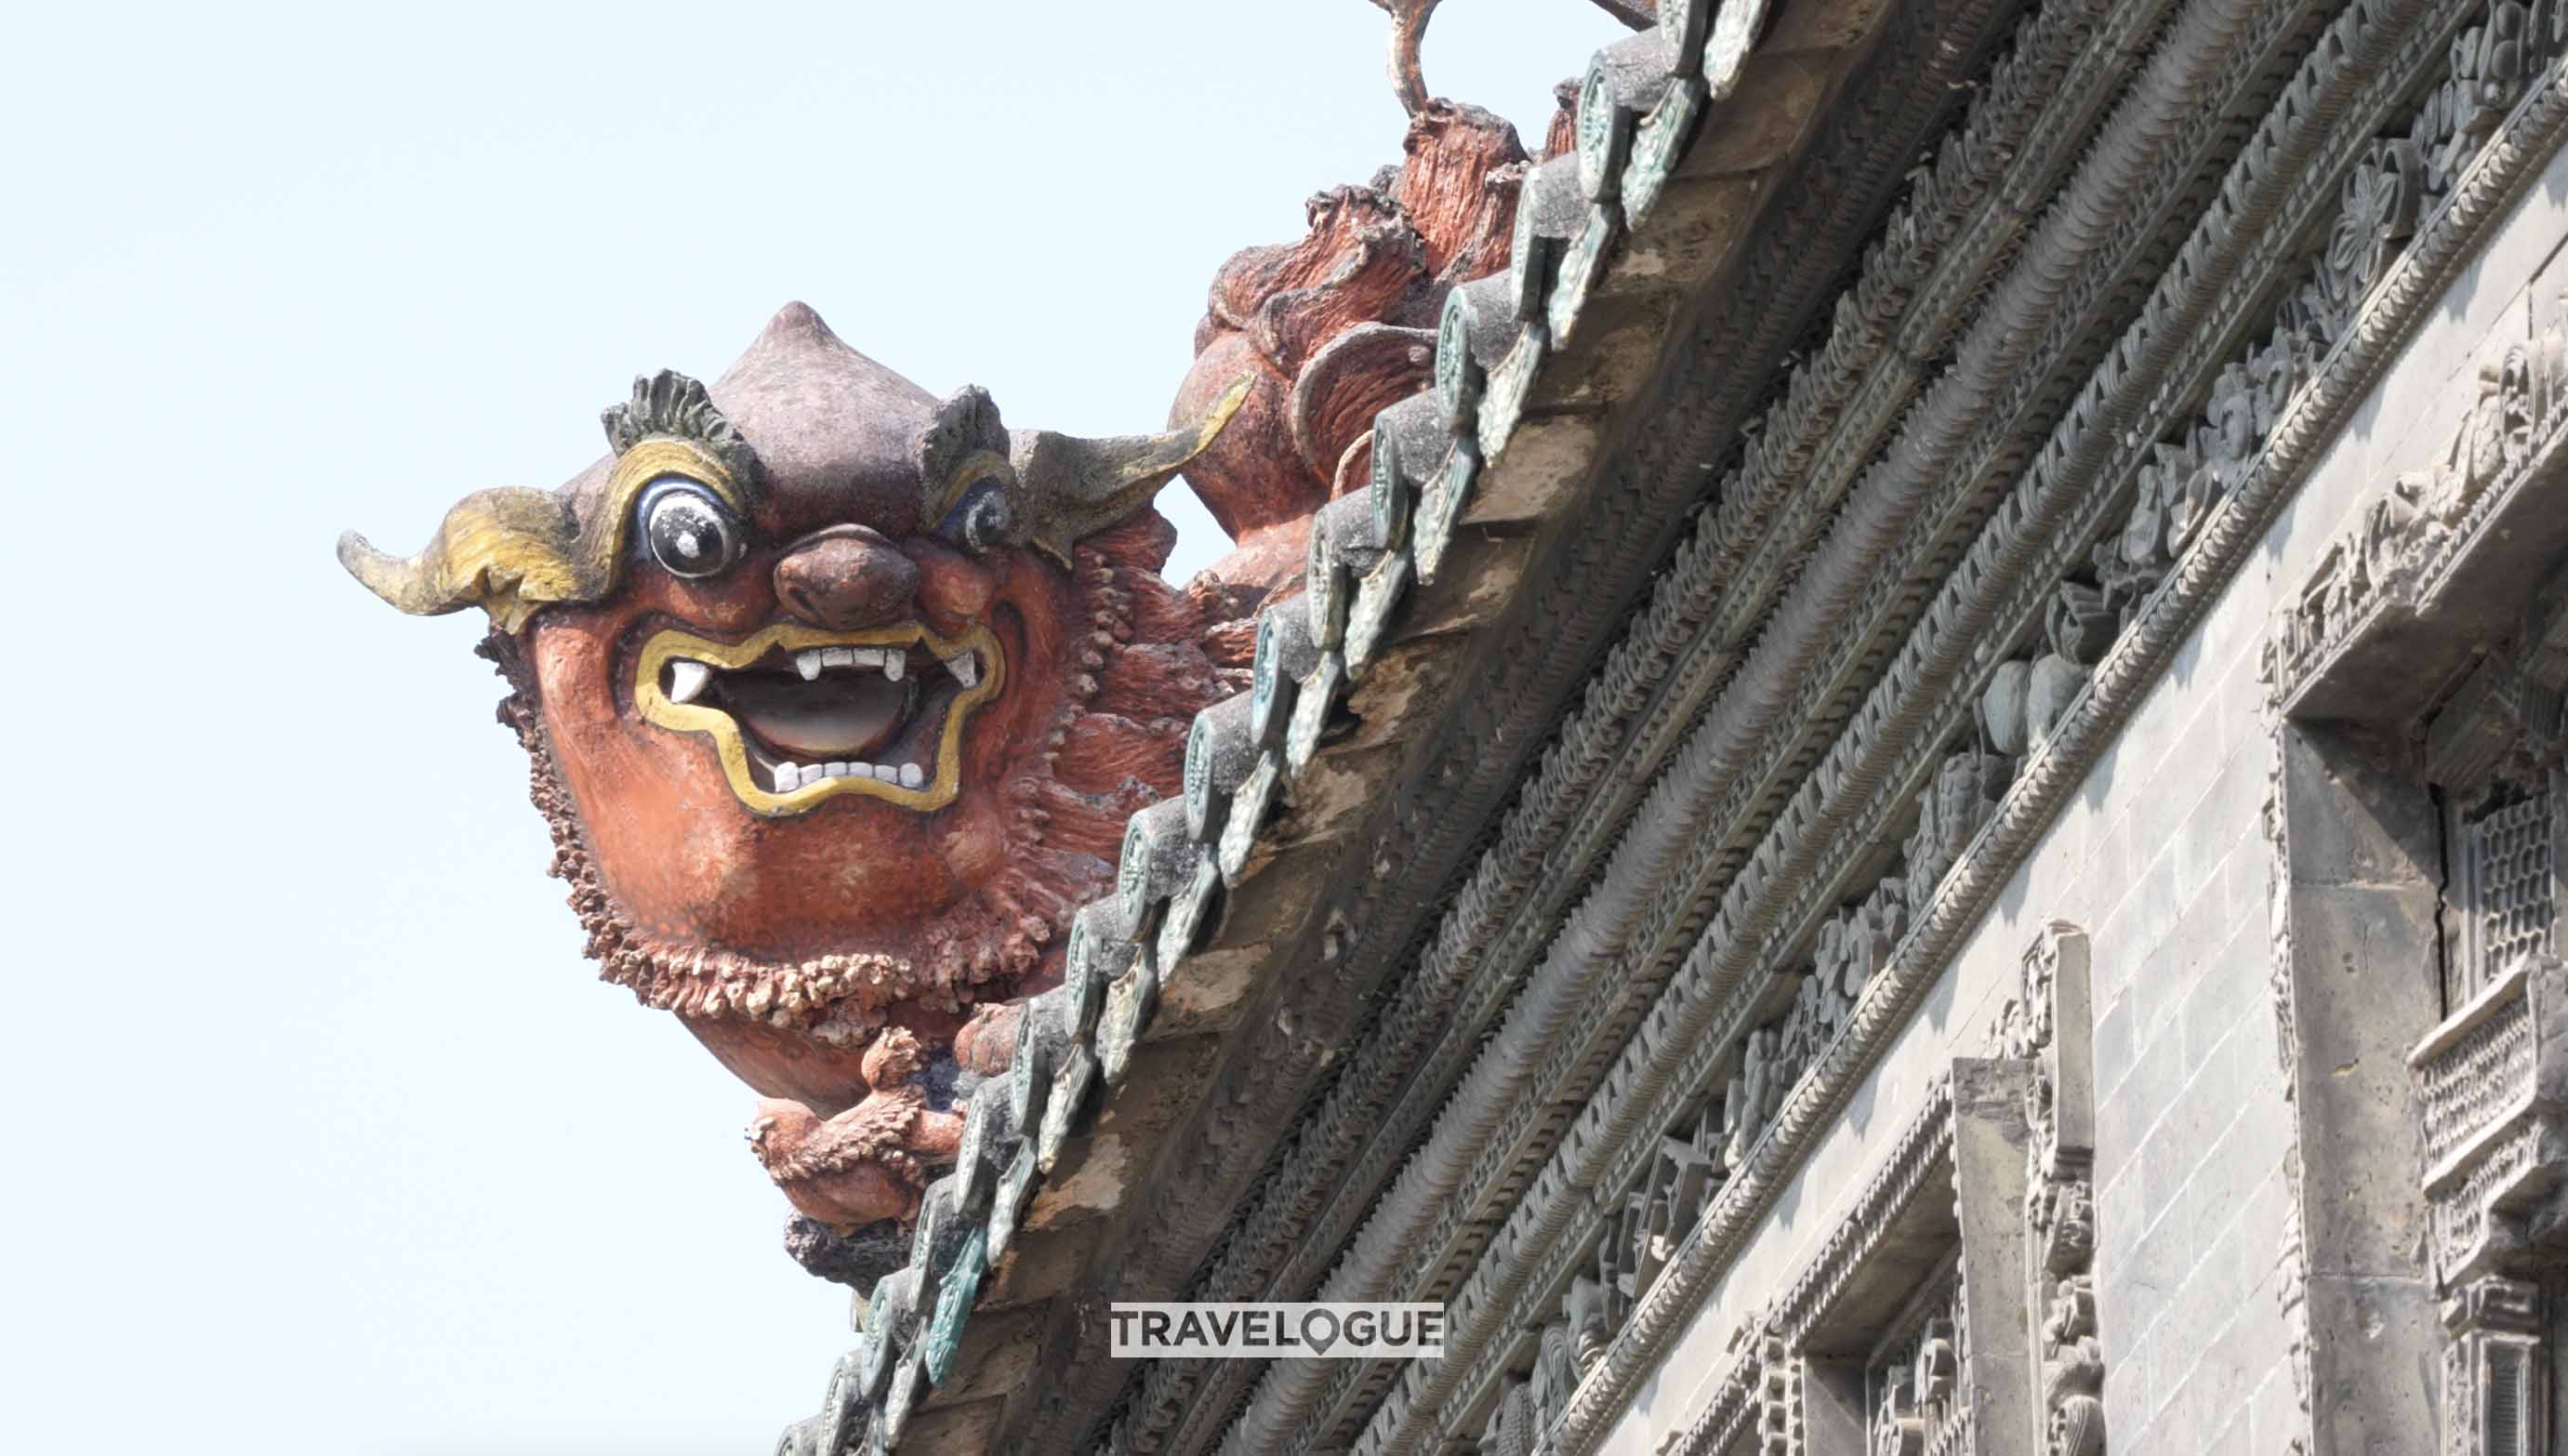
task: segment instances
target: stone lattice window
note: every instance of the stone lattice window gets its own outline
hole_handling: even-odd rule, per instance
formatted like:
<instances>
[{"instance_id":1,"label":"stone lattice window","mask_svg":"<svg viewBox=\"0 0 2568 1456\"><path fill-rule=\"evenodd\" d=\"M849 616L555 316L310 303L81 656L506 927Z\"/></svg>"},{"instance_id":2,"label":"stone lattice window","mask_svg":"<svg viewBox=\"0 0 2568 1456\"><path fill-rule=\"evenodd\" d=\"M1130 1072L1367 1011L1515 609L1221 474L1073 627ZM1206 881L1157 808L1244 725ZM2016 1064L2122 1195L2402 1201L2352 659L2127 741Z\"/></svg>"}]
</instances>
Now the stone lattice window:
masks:
<instances>
[{"instance_id":1,"label":"stone lattice window","mask_svg":"<svg viewBox=\"0 0 2568 1456\"><path fill-rule=\"evenodd\" d=\"M2467 984L2456 988L2465 1000L2523 955L2549 953L2555 908L2550 796L2543 791L2506 798L2465 824Z\"/></svg>"}]
</instances>

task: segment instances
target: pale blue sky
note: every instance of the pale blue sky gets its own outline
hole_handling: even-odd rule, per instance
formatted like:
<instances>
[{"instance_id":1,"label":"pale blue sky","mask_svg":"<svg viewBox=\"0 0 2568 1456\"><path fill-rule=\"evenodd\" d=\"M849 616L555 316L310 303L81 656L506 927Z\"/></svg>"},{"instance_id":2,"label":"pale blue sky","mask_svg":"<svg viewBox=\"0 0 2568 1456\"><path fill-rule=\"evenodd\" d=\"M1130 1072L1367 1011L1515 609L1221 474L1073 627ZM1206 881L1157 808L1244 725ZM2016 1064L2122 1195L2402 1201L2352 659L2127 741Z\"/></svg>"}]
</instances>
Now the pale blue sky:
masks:
<instances>
[{"instance_id":1,"label":"pale blue sky","mask_svg":"<svg viewBox=\"0 0 2568 1456\"><path fill-rule=\"evenodd\" d=\"M1236 247L1298 235L1304 195L1397 158L1402 121L1381 70L1385 17L1361 0L858 4L781 10L664 6L48 8L12 19L7 221L0 246L0 433L12 470L5 542L22 675L9 745L21 775L4 849L14 943L0 1066L12 1191L0 1204L0 1445L13 1450L765 1452L782 1423L814 1408L845 1331L845 1293L802 1276L778 1249L784 1207L739 1142L750 1098L668 1019L593 981L524 791L524 758L490 719L498 685L471 652L479 617L403 620L340 575L329 548L345 525L407 550L470 488L556 482L600 452L596 412L654 367L716 375L786 299L808 299L851 341L938 392L989 385L1012 421L1107 434L1160 424L1214 265ZM1537 142L1553 84L1621 30L1579 0L1449 0L1427 51L1433 87L1503 111ZM1192 511L1180 561L1207 559L1218 540Z\"/></svg>"}]
</instances>

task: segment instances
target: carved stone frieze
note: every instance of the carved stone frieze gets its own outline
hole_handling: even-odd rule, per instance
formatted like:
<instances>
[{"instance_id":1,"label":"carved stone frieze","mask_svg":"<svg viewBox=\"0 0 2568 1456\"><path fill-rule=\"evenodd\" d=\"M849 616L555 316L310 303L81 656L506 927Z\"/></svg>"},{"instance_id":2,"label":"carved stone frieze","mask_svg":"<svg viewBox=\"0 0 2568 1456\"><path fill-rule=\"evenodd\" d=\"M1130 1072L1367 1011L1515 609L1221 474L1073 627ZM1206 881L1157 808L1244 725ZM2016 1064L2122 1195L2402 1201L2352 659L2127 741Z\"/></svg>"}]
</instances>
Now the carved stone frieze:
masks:
<instances>
[{"instance_id":1,"label":"carved stone frieze","mask_svg":"<svg viewBox=\"0 0 2568 1456\"><path fill-rule=\"evenodd\" d=\"M2555 405L2544 409L2532 386L2530 347L2516 346L2500 362L2481 368L2477 399L2437 460L2428 470L2401 477L2390 492L2368 506L2358 529L2330 546L2281 626L2275 685L2284 697L2321 672L2344 648L2390 616L2412 615L2422 608L2426 594L2444 579L2449 564L2504 493L2499 484L2517 477L2531 457L2535 433L2555 430L2560 418Z\"/></svg>"},{"instance_id":2,"label":"carved stone frieze","mask_svg":"<svg viewBox=\"0 0 2568 1456\"><path fill-rule=\"evenodd\" d=\"M1925 1314L1914 1334L1870 1362L1867 1384L1879 1389L1871 1425L1870 1456L1919 1456L1953 1449L1956 1437L1970 1415L1962 1373L1961 1325L1952 1307L1960 1301L1963 1289L1957 1279L1943 1295L1944 1311Z\"/></svg>"}]
</instances>

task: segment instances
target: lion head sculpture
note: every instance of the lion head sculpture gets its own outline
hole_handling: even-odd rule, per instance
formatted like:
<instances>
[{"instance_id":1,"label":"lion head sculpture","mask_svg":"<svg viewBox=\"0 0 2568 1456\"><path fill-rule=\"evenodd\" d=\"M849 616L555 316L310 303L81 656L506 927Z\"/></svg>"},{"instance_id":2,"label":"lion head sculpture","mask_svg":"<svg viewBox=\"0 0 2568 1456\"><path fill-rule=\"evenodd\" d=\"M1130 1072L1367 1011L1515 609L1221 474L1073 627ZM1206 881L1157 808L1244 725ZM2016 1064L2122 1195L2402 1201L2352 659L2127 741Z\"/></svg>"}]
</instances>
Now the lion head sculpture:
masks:
<instances>
[{"instance_id":1,"label":"lion head sculpture","mask_svg":"<svg viewBox=\"0 0 2568 1456\"><path fill-rule=\"evenodd\" d=\"M1374 412L1423 388L1439 305L1451 286L1503 267L1524 157L1509 127L1486 113L1438 101L1413 119L1402 166L1315 198L1302 242L1241 252L1217 275L1168 433L1103 440L1006 428L988 394L969 387L942 401L840 342L808 307L789 305L710 388L673 372L646 377L603 417L611 452L555 491L503 487L465 497L419 554L396 558L346 535L340 559L360 581L406 613L484 609L492 627L482 648L510 684L499 714L531 755L532 790L603 976L670 1012L761 1096L750 1147L810 1224L788 1241L817 1273L846 1262L819 1242L913 1213L919 1189L954 1158L968 1078L1006 1069L1022 999L1058 983L1072 911L1109 893L1127 818L1180 788L1186 730L1195 712L1245 687L1258 605L1297 588L1311 512L1364 474ZM1235 546L1181 590L1159 576L1175 537L1150 501L1180 469Z\"/></svg>"},{"instance_id":2,"label":"lion head sculpture","mask_svg":"<svg viewBox=\"0 0 2568 1456\"><path fill-rule=\"evenodd\" d=\"M948 1061L974 1011L1039 989L1071 910L1105 890L1128 813L1177 786L1184 720L1227 689L1200 645L1206 611L1157 576L1173 537L1150 496L1225 426L1236 394L1171 433L1103 440L1006 428L988 394L970 387L942 402L847 346L801 304L783 309L736 365L710 388L671 372L648 377L603 417L611 452L557 490L485 489L455 505L424 551L395 558L350 533L339 547L346 568L394 607L422 615L482 606L493 627L484 647L513 689L500 714L533 755L533 789L604 977L671 1012L756 1091L832 1116L867 1098L866 1049L896 1026ZM1007 1038L983 1036L979 1071L1003 1067Z\"/></svg>"}]
</instances>

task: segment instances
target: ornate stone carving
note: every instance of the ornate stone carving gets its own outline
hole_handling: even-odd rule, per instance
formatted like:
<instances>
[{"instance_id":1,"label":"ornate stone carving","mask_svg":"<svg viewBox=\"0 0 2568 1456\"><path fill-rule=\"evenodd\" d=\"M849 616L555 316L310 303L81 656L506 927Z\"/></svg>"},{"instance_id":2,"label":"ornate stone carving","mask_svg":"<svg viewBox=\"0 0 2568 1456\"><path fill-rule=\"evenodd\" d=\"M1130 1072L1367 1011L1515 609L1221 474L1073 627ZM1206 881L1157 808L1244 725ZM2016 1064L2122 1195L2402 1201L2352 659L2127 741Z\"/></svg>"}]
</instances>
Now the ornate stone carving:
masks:
<instances>
[{"instance_id":1,"label":"ornate stone carving","mask_svg":"<svg viewBox=\"0 0 2568 1456\"><path fill-rule=\"evenodd\" d=\"M1908 1370L1889 1371L1872 1428L1869 1456L1919 1456L1924 1449L1928 1421L1916 1398L1913 1372Z\"/></svg>"},{"instance_id":2,"label":"ornate stone carving","mask_svg":"<svg viewBox=\"0 0 2568 1456\"><path fill-rule=\"evenodd\" d=\"M1579 1364L1572 1346L1569 1321L1562 1318L1552 1320L1544 1326L1537 1342L1536 1364L1529 1380L1535 1432L1547 1431L1565 1407L1570 1393L1575 1387Z\"/></svg>"},{"instance_id":3,"label":"ornate stone carving","mask_svg":"<svg viewBox=\"0 0 2568 1456\"><path fill-rule=\"evenodd\" d=\"M2435 1269L2447 1286L2459 1286L2482 1274L2518 1274L2563 1213L2551 1208L2568 1155L2568 963L2546 954L2525 954L2424 1038L2409 1055L2422 1102Z\"/></svg>"},{"instance_id":4,"label":"ornate stone carving","mask_svg":"<svg viewBox=\"0 0 2568 1456\"><path fill-rule=\"evenodd\" d=\"M2093 1101L2089 944L2084 932L2065 922L2052 922L2023 959L2019 995L2002 1014L1997 1039L2004 1055L2028 1061L2032 1069L2026 1111L2029 1128L2025 1213L2029 1235L2026 1310L2035 1326L2032 1340L2047 1447L2052 1456L2099 1456L2105 1449L2101 1393L2104 1371L2095 1325L2092 1261L2096 1243L2092 1189Z\"/></svg>"},{"instance_id":5,"label":"ornate stone carving","mask_svg":"<svg viewBox=\"0 0 2568 1456\"><path fill-rule=\"evenodd\" d=\"M2286 1101L2298 1102L2298 1019L2289 910L2292 894L2289 845L2282 782L2282 749L2278 738L2270 769L2262 820L2269 851L2269 922L2272 934L2268 978L2278 1042L2277 1055ZM2287 1363L2293 1386L2300 1428L2291 1436L2292 1456L2307 1452L2313 1370L2308 1295L2309 1261L2299 1189L2303 1184L2298 1140L2285 1156L2286 1184L2296 1195L2286 1201L2285 1226L2279 1238L2275 1265L2275 1304L2289 1341ZM2262 659L2272 662L2274 643L2269 637Z\"/></svg>"},{"instance_id":6,"label":"ornate stone carving","mask_svg":"<svg viewBox=\"0 0 2568 1456\"><path fill-rule=\"evenodd\" d=\"M2157 442L2135 477L2132 502L2119 533L2099 539L2092 553L2106 604L2126 624L2174 562L2167 544L2168 496L2195 471L2196 459L2188 442Z\"/></svg>"},{"instance_id":7,"label":"ornate stone carving","mask_svg":"<svg viewBox=\"0 0 2568 1456\"><path fill-rule=\"evenodd\" d=\"M2444 1324L2449 1339L2444 1356L2441 1414L2445 1456L2508 1456L2549 1451L2548 1355L2545 1349L2546 1302L2539 1284L2486 1275L2459 1288L2443 1304Z\"/></svg>"},{"instance_id":8,"label":"ornate stone carving","mask_svg":"<svg viewBox=\"0 0 2568 1456\"><path fill-rule=\"evenodd\" d=\"M1607 1284L1584 1274L1574 1280L1563 1298L1562 1309L1570 1343L1572 1367L1577 1376L1582 1376L1601 1356L1619 1326L1618 1310Z\"/></svg>"},{"instance_id":9,"label":"ornate stone carving","mask_svg":"<svg viewBox=\"0 0 2568 1456\"><path fill-rule=\"evenodd\" d=\"M1526 1381L1510 1381L1492 1410L1480 1436L1476 1456L1531 1456L1538 1431L1530 1392Z\"/></svg>"},{"instance_id":10,"label":"ornate stone carving","mask_svg":"<svg viewBox=\"0 0 2568 1456\"><path fill-rule=\"evenodd\" d=\"M2386 612L2413 612L2422 593L2503 493L2497 484L2516 475L2529 459L2537 413L2532 350L2518 345L2479 371L2479 392L2461 425L2431 468L2400 478L2391 491L2367 506L2357 530L2330 546L2279 629L2280 647L2274 670L2277 692L2285 698Z\"/></svg>"},{"instance_id":11,"label":"ornate stone carving","mask_svg":"<svg viewBox=\"0 0 2568 1456\"><path fill-rule=\"evenodd\" d=\"M1910 919L1922 916L1945 872L1989 819L2012 779L2015 763L2008 756L1965 747L1950 754L1920 798L1918 824L1903 846L1904 887Z\"/></svg>"},{"instance_id":12,"label":"ornate stone carving","mask_svg":"<svg viewBox=\"0 0 2568 1456\"><path fill-rule=\"evenodd\" d=\"M2260 388L2243 360L2226 364L2213 382L2205 424L2197 429L2193 453L2196 462L2180 482L2171 482L2165 505L2166 554L2169 560L2181 555L2190 544L2213 508L2241 483L2261 447L2263 431L2260 427Z\"/></svg>"},{"instance_id":13,"label":"ornate stone carving","mask_svg":"<svg viewBox=\"0 0 2568 1456\"><path fill-rule=\"evenodd\" d=\"M2415 143L2399 139L2377 143L2345 181L2339 212L2315 280L2321 311L2293 334L2323 330L2321 338L2338 338L2349 328L2360 305L2414 228L2422 195L2421 167Z\"/></svg>"},{"instance_id":14,"label":"ornate stone carving","mask_svg":"<svg viewBox=\"0 0 2568 1456\"><path fill-rule=\"evenodd\" d=\"M2096 1332L2092 1282L2084 1274L2064 1278L2056 1288L2042 1334L2046 1352L2042 1371L2047 1415L2044 1436L2051 1456L2101 1456L2105 1449L2102 1391L2104 1368Z\"/></svg>"},{"instance_id":15,"label":"ornate stone carving","mask_svg":"<svg viewBox=\"0 0 2568 1456\"><path fill-rule=\"evenodd\" d=\"M1770 1331L1756 1332L1759 1365L1757 1396L1758 1414L1756 1438L1752 1449L1760 1456L1799 1456L1801 1449L1801 1361L1783 1339Z\"/></svg>"},{"instance_id":16,"label":"ornate stone carving","mask_svg":"<svg viewBox=\"0 0 2568 1456\"><path fill-rule=\"evenodd\" d=\"M2423 190L2429 204L2443 196L2517 99L2544 46L2556 47L2556 37L2537 32L2530 7L2515 0L2492 0L2477 22L2465 27L2451 42L2449 72L2419 111L2408 138L2422 161Z\"/></svg>"},{"instance_id":17,"label":"ornate stone carving","mask_svg":"<svg viewBox=\"0 0 2568 1456\"><path fill-rule=\"evenodd\" d=\"M2530 756L2528 746L2517 749L2518 764L2539 787L2527 791L2500 780L2474 810L2452 815L2457 836L2447 897L2459 931L2446 959L2446 995L2451 1002L2467 1002L2525 956L2552 953L2557 912L2556 779L2548 765L2519 761Z\"/></svg>"},{"instance_id":18,"label":"ornate stone carving","mask_svg":"<svg viewBox=\"0 0 2568 1456\"><path fill-rule=\"evenodd\" d=\"M1773 334L1763 305L1779 290L1799 290L1803 281L1799 276L1807 245L1783 242L1786 237L1804 236L1803 225L1834 226L1816 210L1793 200L1791 222L1776 224L1777 230L1759 234L1754 278L1739 285L1737 302L1723 305L1724 316L1739 319L1741 332L1722 335L1721 357L1734 358L1743 350L1790 347L1790 340ZM1492 938L1526 887L1519 850L1540 857L1549 831L1536 826L1543 815L1571 804L1552 795L1559 787L1576 792L1576 780L1593 781L1593 734L1621 731L1611 720L1598 718L1581 730L1581 745L1561 756L1565 771L1572 762L1579 766L1545 784L1542 807L1505 830L1506 854L1494 857L1503 868L1495 868L1466 892L1462 904L1473 924L1493 912L1500 920L1490 927ZM1395 1067L1407 1064L1391 1048L1410 1045L1418 1026L1436 1027L1444 1014L1444 998L1459 994L1466 983L1460 979L1499 947L1449 929L1438 937L1439 951L1414 1000L1406 1001L1397 1017L1386 1016L1383 1061ZM1829 141L1849 155L1879 145L1879 138L1897 134L1911 116L1923 116L1908 93L1913 68L1897 77L1897 86L1864 90L1861 100L1867 120L1830 128L1841 135ZM1983 182L1975 182L1972 188L1934 199L1937 214L1924 238L1913 247L1903 240L1898 266L1905 269L1936 257L1932 237L1951 235L1933 230L1957 226L1986 192ZM1394 1139L1373 1140L1374 1120L1361 1111L1371 1093L1363 1090L1380 1084L1354 1073L1340 1080L1344 1095L1332 1095L1349 1109L1347 1116L1331 1118L1332 1138L1342 1129L1366 1134L1359 1142L1370 1161L1378 1150L1396 1146ZM1546 598L1549 624L1563 618L1575 620L1595 609L1593 598L1573 580ZM1716 371L1688 375L1691 380L1720 391L1716 405L1721 411L1751 410L1761 402L1752 397L1738 400ZM1849 339L1843 347L1831 349L1832 358L1856 370L1865 367L1865 357ZM1991 153L1957 154L1954 161L1986 173L2004 168L1993 167ZM1453 1048L1436 1047L1434 1064L1446 1065L1472 1048L1466 1037ZM2021 120L2029 122L2035 108L2022 85L2009 85L2008 104L2024 104ZM1609 533L1596 533L1580 548L1592 561L1597 551L1610 549L1614 540ZM1468 995L1474 1001L1502 988L1504 978L1491 978L1485 986L1473 986ZM1632 693L1635 680L1619 675L1612 693L1619 699ZM1432 1105L1403 1111L1404 1119L1434 1111ZM1696 577L1696 585L1721 583L1717 574ZM1380 1167L1368 1167L1359 1177L1383 1177ZM1290 1176L1297 1186L1307 1177L1298 1167ZM1459 1016L1466 1024L1478 1013L1466 1008ZM1929 56L1928 63L1943 67L1949 58ZM1422 1248L1436 1248L1438 1239L1421 1240ZM1755 595L1742 586L1743 600ZM1677 709L1680 721L1688 710ZM1462 1207L1460 1199L1447 1206ZM1433 1408L1432 1403L1412 1408Z\"/></svg>"},{"instance_id":19,"label":"ornate stone carving","mask_svg":"<svg viewBox=\"0 0 2568 1456\"><path fill-rule=\"evenodd\" d=\"M1961 1284L1955 1278L1944 1291L1945 1309L1925 1314L1914 1332L1875 1358L1867 1375L1879 1392L1871 1427L1870 1456L1924 1456L1925 1452L1955 1450L1953 1437L1969 1417L1960 1323L1954 1309L1961 1299Z\"/></svg>"},{"instance_id":20,"label":"ornate stone carving","mask_svg":"<svg viewBox=\"0 0 2568 1456\"><path fill-rule=\"evenodd\" d=\"M2561 1191L2561 1169L2568 1166L2568 963L2547 955L2526 953L2423 1039L2409 1056L2422 1099L2427 1167L2423 1170L2434 1270L2445 1294L2444 1438L2451 1456L2546 1450L2548 1329L2538 1277L2568 1251L2568 1196Z\"/></svg>"},{"instance_id":21,"label":"ornate stone carving","mask_svg":"<svg viewBox=\"0 0 2568 1456\"><path fill-rule=\"evenodd\" d=\"M1662 1137L1658 1159L1643 1194L1635 1194L1631 1207L1639 1220L1627 1230L1633 1246L1628 1257L1627 1293L1633 1302L1645 1297L1652 1282L1673 1258L1719 1186L1724 1128L1718 1107L1707 1107L1690 1126Z\"/></svg>"}]
</instances>

